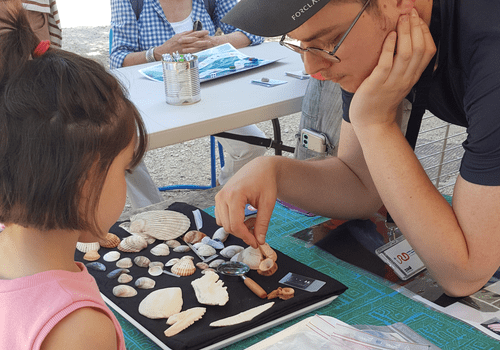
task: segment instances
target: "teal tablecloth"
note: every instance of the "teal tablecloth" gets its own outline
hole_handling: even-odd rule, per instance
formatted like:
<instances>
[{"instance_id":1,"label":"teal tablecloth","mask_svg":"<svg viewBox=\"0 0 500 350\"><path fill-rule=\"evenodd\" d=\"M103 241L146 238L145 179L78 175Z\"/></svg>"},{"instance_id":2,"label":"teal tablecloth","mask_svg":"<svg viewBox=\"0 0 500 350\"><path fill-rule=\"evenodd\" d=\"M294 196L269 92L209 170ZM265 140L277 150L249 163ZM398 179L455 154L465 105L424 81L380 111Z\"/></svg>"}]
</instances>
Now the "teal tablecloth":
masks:
<instances>
[{"instance_id":1,"label":"teal tablecloth","mask_svg":"<svg viewBox=\"0 0 500 350\"><path fill-rule=\"evenodd\" d=\"M467 324L444 314L434 311L419 303L414 301L384 285L379 278L337 259L330 254L314 246L306 247L304 243L288 236L293 233L325 221L323 217L308 217L291 211L277 204L269 228L267 241L271 246L311 267L336 279L350 288L330 304L320 309L229 346L225 349L244 349L259 341L288 327L300 320L315 314L322 314L335 317L349 324L389 325L398 322L402 322L443 350L448 349L500 349L500 343ZM115 312L122 326L128 350L155 350L160 348L145 336L121 316ZM213 216L214 207L204 210Z\"/></svg>"}]
</instances>

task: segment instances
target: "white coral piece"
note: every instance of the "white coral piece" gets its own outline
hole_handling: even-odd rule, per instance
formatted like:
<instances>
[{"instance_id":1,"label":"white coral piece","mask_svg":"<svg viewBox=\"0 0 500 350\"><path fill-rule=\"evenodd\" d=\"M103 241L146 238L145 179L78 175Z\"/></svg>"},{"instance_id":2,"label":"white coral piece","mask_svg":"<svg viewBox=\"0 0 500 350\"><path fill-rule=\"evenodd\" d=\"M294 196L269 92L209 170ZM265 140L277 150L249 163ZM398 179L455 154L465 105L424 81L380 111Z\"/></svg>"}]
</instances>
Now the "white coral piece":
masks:
<instances>
[{"instance_id":1,"label":"white coral piece","mask_svg":"<svg viewBox=\"0 0 500 350\"><path fill-rule=\"evenodd\" d=\"M222 306L226 304L229 300L229 296L227 292L227 287L223 287L223 281L219 280L219 276L215 272L209 271L204 274L204 276L195 280L191 283L195 292L197 299L200 304L211 305L218 305Z\"/></svg>"}]
</instances>

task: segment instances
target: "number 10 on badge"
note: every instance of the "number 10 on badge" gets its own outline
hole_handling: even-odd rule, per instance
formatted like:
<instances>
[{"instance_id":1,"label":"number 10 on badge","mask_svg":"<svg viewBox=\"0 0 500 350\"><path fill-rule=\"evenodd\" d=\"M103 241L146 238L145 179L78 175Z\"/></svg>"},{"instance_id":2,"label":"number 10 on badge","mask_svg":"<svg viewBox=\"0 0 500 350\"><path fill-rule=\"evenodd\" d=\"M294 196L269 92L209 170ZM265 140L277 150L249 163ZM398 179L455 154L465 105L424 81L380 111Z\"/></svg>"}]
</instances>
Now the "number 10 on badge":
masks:
<instances>
[{"instance_id":1,"label":"number 10 on badge","mask_svg":"<svg viewBox=\"0 0 500 350\"><path fill-rule=\"evenodd\" d=\"M379 257L392 268L401 280L406 280L423 271L425 267L423 263L403 235L377 249L376 252Z\"/></svg>"}]
</instances>

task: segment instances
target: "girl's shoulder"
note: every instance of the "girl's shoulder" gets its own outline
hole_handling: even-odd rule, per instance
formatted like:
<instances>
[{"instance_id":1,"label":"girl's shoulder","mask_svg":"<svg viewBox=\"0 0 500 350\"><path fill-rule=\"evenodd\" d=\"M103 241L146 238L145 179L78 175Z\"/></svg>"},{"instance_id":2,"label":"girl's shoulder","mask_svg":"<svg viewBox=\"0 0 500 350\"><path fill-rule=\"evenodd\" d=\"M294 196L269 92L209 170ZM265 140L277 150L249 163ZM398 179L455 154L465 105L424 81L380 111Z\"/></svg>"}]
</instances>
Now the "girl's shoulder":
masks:
<instances>
[{"instance_id":1,"label":"girl's shoulder","mask_svg":"<svg viewBox=\"0 0 500 350\"><path fill-rule=\"evenodd\" d=\"M86 307L75 310L65 317L55 325L45 338L40 349L42 350L49 349L68 349L68 344L71 344L70 348L73 350L94 349L105 350L117 350L117 336L115 327L112 320L104 313L96 309L90 307Z\"/></svg>"}]
</instances>

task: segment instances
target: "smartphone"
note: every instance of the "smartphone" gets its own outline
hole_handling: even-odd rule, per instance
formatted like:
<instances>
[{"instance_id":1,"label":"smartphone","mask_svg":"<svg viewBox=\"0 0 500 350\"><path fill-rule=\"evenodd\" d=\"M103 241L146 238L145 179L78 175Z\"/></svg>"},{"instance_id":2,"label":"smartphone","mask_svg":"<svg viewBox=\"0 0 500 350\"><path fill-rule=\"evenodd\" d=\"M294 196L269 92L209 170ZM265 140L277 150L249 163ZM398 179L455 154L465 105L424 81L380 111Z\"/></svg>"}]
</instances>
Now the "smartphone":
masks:
<instances>
[{"instance_id":1,"label":"smartphone","mask_svg":"<svg viewBox=\"0 0 500 350\"><path fill-rule=\"evenodd\" d=\"M326 152L326 135L322 134L309 129L301 129L301 137L300 142L303 147L316 152L321 153Z\"/></svg>"}]
</instances>

